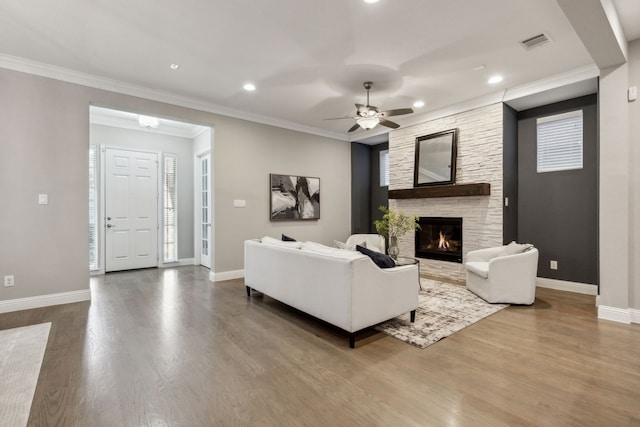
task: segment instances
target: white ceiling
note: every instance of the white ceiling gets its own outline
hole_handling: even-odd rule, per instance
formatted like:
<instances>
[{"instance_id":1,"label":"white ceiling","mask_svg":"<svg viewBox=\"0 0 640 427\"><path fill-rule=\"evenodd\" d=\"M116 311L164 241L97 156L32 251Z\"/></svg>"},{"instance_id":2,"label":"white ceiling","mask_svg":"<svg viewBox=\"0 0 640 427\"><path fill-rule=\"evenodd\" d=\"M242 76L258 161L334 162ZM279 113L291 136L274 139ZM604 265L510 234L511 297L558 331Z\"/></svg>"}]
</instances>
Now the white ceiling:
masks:
<instances>
[{"instance_id":1,"label":"white ceiling","mask_svg":"<svg viewBox=\"0 0 640 427\"><path fill-rule=\"evenodd\" d=\"M396 118L402 126L415 121L417 116L481 97L504 97L506 90L592 66L593 62L555 0L384 0L371 5L359 0L300 1L210 0L135 0L88 1L80 0L34 0L26 1L0 0L0 67L11 61L51 66L58 72L70 70L84 78L94 76L124 91L170 97L180 104L198 105L207 110L310 131L343 139L354 121L324 119L354 115L354 103L366 103L362 81L374 81L370 102L384 110L409 107L418 99L427 104L412 115ZM614 0L616 6L630 14L621 19L627 38L638 38L639 0ZM518 42L544 32L553 41L527 52ZM494 73L505 76L502 82L491 87L486 81ZM256 92L246 92L241 87L248 81L258 86ZM354 140L370 135L360 130ZM169 69L172 62L181 65L178 70Z\"/></svg>"}]
</instances>

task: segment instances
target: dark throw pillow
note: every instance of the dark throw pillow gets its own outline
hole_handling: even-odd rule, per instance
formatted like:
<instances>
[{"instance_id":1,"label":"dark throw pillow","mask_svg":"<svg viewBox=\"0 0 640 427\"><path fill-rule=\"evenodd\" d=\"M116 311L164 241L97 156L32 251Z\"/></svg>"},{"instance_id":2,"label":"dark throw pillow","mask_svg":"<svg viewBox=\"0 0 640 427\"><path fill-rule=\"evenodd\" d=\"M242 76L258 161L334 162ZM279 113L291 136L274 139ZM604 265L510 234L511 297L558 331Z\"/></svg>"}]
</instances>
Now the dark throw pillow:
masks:
<instances>
[{"instance_id":1,"label":"dark throw pillow","mask_svg":"<svg viewBox=\"0 0 640 427\"><path fill-rule=\"evenodd\" d=\"M356 250L365 255L369 256L376 265L381 268L390 268L395 267L395 262L390 256L371 250L359 245L356 245Z\"/></svg>"},{"instance_id":2,"label":"dark throw pillow","mask_svg":"<svg viewBox=\"0 0 640 427\"><path fill-rule=\"evenodd\" d=\"M281 239L283 241L290 241L294 242L297 240L284 234L282 234Z\"/></svg>"}]
</instances>

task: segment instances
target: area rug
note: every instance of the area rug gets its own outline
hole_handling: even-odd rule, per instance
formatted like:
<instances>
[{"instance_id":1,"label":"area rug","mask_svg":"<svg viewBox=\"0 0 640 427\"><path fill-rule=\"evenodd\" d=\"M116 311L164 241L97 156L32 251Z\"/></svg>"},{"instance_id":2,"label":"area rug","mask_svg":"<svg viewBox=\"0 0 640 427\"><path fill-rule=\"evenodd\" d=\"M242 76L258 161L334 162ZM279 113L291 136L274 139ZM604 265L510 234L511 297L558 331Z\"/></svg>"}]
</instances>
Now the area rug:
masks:
<instances>
[{"instance_id":1,"label":"area rug","mask_svg":"<svg viewBox=\"0 0 640 427\"><path fill-rule=\"evenodd\" d=\"M44 323L36 325L4 330L0 330L0 419L2 425L11 426L23 426L27 425L30 411L48 339L51 323Z\"/></svg>"},{"instance_id":2,"label":"area rug","mask_svg":"<svg viewBox=\"0 0 640 427\"><path fill-rule=\"evenodd\" d=\"M411 323L409 314L403 315L377 325L376 329L389 335L423 349L432 344L508 306L508 304L491 304L478 297L463 286L450 284L422 278L421 282L422 288L419 293L419 306L416 312L415 323Z\"/></svg>"}]
</instances>

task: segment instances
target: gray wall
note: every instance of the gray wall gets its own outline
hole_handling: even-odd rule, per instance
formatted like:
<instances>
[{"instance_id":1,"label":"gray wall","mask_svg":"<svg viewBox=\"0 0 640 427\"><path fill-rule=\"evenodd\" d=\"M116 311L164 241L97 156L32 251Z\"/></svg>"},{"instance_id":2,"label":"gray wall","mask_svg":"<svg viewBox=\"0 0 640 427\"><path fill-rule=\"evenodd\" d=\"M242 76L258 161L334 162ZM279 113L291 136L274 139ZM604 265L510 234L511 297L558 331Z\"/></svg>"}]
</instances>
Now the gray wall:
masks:
<instances>
[{"instance_id":1,"label":"gray wall","mask_svg":"<svg viewBox=\"0 0 640 427\"><path fill-rule=\"evenodd\" d=\"M389 148L389 143L382 143L371 147L371 210L369 226L369 233L377 233L373 221L382 219L383 214L379 209L380 206L388 206L388 186L380 186L380 152Z\"/></svg>"},{"instance_id":2,"label":"gray wall","mask_svg":"<svg viewBox=\"0 0 640 427\"><path fill-rule=\"evenodd\" d=\"M518 241L534 244L540 250L538 276L548 278L592 284L598 284L598 170L597 119L596 94L520 112L518 127ZM583 169L544 173L536 173L536 118L542 116L573 110L583 108ZM558 270L550 270L550 260L558 260Z\"/></svg>"},{"instance_id":3,"label":"gray wall","mask_svg":"<svg viewBox=\"0 0 640 427\"><path fill-rule=\"evenodd\" d=\"M178 162L178 255L179 259L194 258L194 176L193 143L192 139L121 128L92 124L90 128L90 144L101 144L113 147L151 151L176 154Z\"/></svg>"},{"instance_id":4,"label":"gray wall","mask_svg":"<svg viewBox=\"0 0 640 427\"><path fill-rule=\"evenodd\" d=\"M388 186L380 186L380 152L388 148L388 142L371 146L354 142L351 146L351 166L352 170L351 181L352 205L352 233L376 233L374 221L382 218L382 212L377 209L381 206L388 206Z\"/></svg>"},{"instance_id":5,"label":"gray wall","mask_svg":"<svg viewBox=\"0 0 640 427\"><path fill-rule=\"evenodd\" d=\"M343 239L350 234L350 145L345 142L217 115L210 113L7 70L0 69L0 193L3 203L0 224L0 275L15 274L16 286L11 288L0 287L0 300L89 289L88 250L88 177L89 105L94 105L185 121L214 127L214 181L215 243L213 269L217 272L240 270L243 266L243 240L286 232L302 239L329 243L334 239ZM270 223L269 218L269 172L310 175L321 178L321 220L291 223ZM37 205L37 193L49 193L50 205ZM233 199L247 199L247 208L233 208Z\"/></svg>"},{"instance_id":6,"label":"gray wall","mask_svg":"<svg viewBox=\"0 0 640 427\"><path fill-rule=\"evenodd\" d=\"M351 185L352 223L351 230L352 234L365 234L370 232L371 214L371 151L370 146L355 142L351 144Z\"/></svg>"},{"instance_id":7,"label":"gray wall","mask_svg":"<svg viewBox=\"0 0 640 427\"><path fill-rule=\"evenodd\" d=\"M503 176L504 182L503 186L504 198L509 200L508 206L503 206L503 243L507 243L518 240L518 125L517 112L505 104L503 106Z\"/></svg>"}]
</instances>

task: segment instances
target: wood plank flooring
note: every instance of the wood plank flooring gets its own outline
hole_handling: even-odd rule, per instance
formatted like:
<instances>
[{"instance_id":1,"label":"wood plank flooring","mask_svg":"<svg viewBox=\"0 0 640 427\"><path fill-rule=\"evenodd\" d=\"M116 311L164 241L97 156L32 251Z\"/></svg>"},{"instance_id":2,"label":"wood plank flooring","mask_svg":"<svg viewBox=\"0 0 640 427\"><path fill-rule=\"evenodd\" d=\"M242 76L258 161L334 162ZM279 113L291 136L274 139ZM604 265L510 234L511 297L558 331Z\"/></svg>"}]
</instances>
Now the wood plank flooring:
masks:
<instances>
[{"instance_id":1,"label":"wood plank flooring","mask_svg":"<svg viewBox=\"0 0 640 427\"><path fill-rule=\"evenodd\" d=\"M247 298L242 279L212 284L205 268L191 266L116 273L92 280L92 301L0 315L0 330L49 321L53 323L29 419L31 426L455 426L640 426L640 325L626 325L597 319L594 297L539 288L533 307L509 307L425 349L419 349L375 331L367 331L356 341L356 350L349 349L347 333L260 294Z\"/></svg>"}]
</instances>

